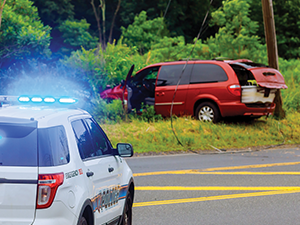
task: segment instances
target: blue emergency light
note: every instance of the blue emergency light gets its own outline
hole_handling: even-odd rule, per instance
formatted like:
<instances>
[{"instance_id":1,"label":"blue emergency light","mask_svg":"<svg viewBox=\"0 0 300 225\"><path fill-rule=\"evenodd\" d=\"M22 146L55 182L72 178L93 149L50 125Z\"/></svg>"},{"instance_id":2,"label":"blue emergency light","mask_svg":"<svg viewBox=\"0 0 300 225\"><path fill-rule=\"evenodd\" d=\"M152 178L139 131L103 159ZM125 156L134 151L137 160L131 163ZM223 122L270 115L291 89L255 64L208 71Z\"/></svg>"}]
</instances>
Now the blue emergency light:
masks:
<instances>
[{"instance_id":1,"label":"blue emergency light","mask_svg":"<svg viewBox=\"0 0 300 225\"><path fill-rule=\"evenodd\" d=\"M56 102L56 99L52 97L45 97L44 100L45 103L52 103Z\"/></svg>"},{"instance_id":2,"label":"blue emergency light","mask_svg":"<svg viewBox=\"0 0 300 225\"><path fill-rule=\"evenodd\" d=\"M67 105L74 104L78 102L78 100L74 98L68 97L53 97L49 96L45 97L39 96L18 96L20 97L14 96L6 96L2 95L4 96L0 96L0 107L2 103L8 104L12 104L14 102L18 102L24 104L44 104L42 105L48 104L52 104L57 103Z\"/></svg>"},{"instance_id":3,"label":"blue emergency light","mask_svg":"<svg viewBox=\"0 0 300 225\"><path fill-rule=\"evenodd\" d=\"M72 98L67 98L63 97L65 98L59 98L58 102L59 101L61 103L66 104L70 104L75 103L78 101L76 99Z\"/></svg>"}]
</instances>

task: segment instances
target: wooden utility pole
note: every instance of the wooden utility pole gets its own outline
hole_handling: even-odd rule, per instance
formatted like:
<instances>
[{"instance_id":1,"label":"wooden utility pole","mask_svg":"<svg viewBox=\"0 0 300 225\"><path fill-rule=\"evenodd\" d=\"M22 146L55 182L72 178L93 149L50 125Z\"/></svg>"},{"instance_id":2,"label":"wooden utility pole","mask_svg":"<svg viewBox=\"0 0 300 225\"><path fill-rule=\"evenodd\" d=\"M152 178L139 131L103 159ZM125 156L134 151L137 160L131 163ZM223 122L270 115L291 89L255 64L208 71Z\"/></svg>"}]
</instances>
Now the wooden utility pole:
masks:
<instances>
[{"instance_id":1,"label":"wooden utility pole","mask_svg":"<svg viewBox=\"0 0 300 225\"><path fill-rule=\"evenodd\" d=\"M269 66L278 70L279 70L278 57L277 41L276 38L275 25L272 0L262 0L262 8L264 24L265 32L265 36L267 47L268 58L268 62ZM285 113L282 107L282 99L280 89L278 89L276 93L274 103L275 101L276 107L274 113L274 115L280 118L284 118L285 117Z\"/></svg>"}]
</instances>

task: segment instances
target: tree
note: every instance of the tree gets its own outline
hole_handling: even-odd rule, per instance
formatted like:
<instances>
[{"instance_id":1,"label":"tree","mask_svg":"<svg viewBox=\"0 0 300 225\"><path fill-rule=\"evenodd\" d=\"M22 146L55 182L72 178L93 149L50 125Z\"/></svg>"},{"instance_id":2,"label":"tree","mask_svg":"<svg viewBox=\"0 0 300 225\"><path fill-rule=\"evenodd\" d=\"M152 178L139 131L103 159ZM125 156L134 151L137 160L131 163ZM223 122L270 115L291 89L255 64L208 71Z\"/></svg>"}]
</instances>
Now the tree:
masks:
<instances>
[{"instance_id":1,"label":"tree","mask_svg":"<svg viewBox=\"0 0 300 225\"><path fill-rule=\"evenodd\" d=\"M4 5L2 19L0 42L0 57L2 65L6 63L12 63L12 61L19 58L41 56L49 55L50 53L49 47L50 43L50 34L51 28L42 24L38 15L36 6L35 8L32 2L28 0L7 0L6 4Z\"/></svg>"},{"instance_id":2,"label":"tree","mask_svg":"<svg viewBox=\"0 0 300 225\"><path fill-rule=\"evenodd\" d=\"M194 37L196 37L206 13L209 8L210 1L188 0L172 0L170 4L167 12L165 16L165 23L167 28L170 32L170 37L184 36L186 43L189 43L193 41ZM164 16L169 1L165 0L140 1L132 0L127 0L122 2L120 12L120 22L123 27L127 27L134 22L135 17L142 11L146 11L149 20L152 20L156 18ZM215 33L215 27L205 27L203 35L201 38L205 38ZM212 4L216 7L221 6L221 0L214 0Z\"/></svg>"},{"instance_id":3,"label":"tree","mask_svg":"<svg viewBox=\"0 0 300 225\"><path fill-rule=\"evenodd\" d=\"M156 18L152 20L147 20L147 16L145 11L142 11L139 15L135 17L133 24L129 25L127 28L121 27L122 32L122 36L124 39L124 43L131 47L136 46L139 50L140 54L143 54L150 50L152 45L159 42L159 40L165 36L169 36L169 32L166 28L166 26L162 17Z\"/></svg>"},{"instance_id":4,"label":"tree","mask_svg":"<svg viewBox=\"0 0 300 225\"><path fill-rule=\"evenodd\" d=\"M107 48L106 47L106 23L107 19L106 12L106 4L105 0L99 0L99 4L98 7L95 5L94 0L91 0L91 4L93 9L94 14L97 24L99 39L99 41L103 49ZM121 0L118 0L118 2L115 10L114 13L111 12L112 15L113 13L112 20L108 39L109 43L112 43L112 39L113 31L115 23L116 17L120 8L121 2ZM100 16L102 16L102 26L101 24L101 20Z\"/></svg>"},{"instance_id":5,"label":"tree","mask_svg":"<svg viewBox=\"0 0 300 225\"><path fill-rule=\"evenodd\" d=\"M1 28L2 15L4 7L6 0L3 0L3 3L2 0L0 0L0 30Z\"/></svg>"},{"instance_id":6,"label":"tree","mask_svg":"<svg viewBox=\"0 0 300 225\"><path fill-rule=\"evenodd\" d=\"M209 46L211 52L214 57L220 57L218 56L226 57L234 59L241 58L249 58L254 61L261 62L265 62L267 58L266 57L266 51L265 46L261 45L259 36L255 35L258 28L258 23L251 20L249 16L250 12L250 6L249 2L252 0L229 0L227 1L223 1L223 7L219 9L212 13L212 25L217 24L219 27L219 29L215 36L210 38L207 42Z\"/></svg>"},{"instance_id":7,"label":"tree","mask_svg":"<svg viewBox=\"0 0 300 225\"><path fill-rule=\"evenodd\" d=\"M58 28L61 33L65 43L69 45L68 48L63 47L62 51L66 53L71 51L72 50L77 50L81 47L88 49L96 48L98 41L98 39L90 34L89 31L90 24L87 23L85 19L83 19L79 21L73 21L67 20L62 23Z\"/></svg>"},{"instance_id":8,"label":"tree","mask_svg":"<svg viewBox=\"0 0 300 225\"><path fill-rule=\"evenodd\" d=\"M31 0L35 3L34 4L38 9L39 15L44 24L54 27L60 24L64 21L68 19L71 20L73 19L75 14L74 10L74 6L71 2L73 1L71 0L61 0L57 1L49 0Z\"/></svg>"},{"instance_id":9,"label":"tree","mask_svg":"<svg viewBox=\"0 0 300 225\"><path fill-rule=\"evenodd\" d=\"M300 20L300 0L277 0L273 2L273 7L275 23L279 57L286 58L284 59L299 58L300 56ZM263 21L262 8L261 1L252 1L251 6L251 19L255 21L259 22L259 28L257 34L262 40L265 44L264 39L265 35L264 30L264 24L260 22Z\"/></svg>"}]
</instances>

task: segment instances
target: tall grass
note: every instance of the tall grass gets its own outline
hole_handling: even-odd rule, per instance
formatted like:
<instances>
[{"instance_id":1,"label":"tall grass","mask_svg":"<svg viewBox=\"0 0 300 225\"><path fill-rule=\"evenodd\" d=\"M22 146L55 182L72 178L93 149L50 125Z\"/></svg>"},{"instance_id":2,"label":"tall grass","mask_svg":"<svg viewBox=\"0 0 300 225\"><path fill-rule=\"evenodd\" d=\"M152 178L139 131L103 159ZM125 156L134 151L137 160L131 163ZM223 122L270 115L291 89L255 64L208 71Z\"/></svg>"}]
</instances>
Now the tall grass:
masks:
<instances>
[{"instance_id":1,"label":"tall grass","mask_svg":"<svg viewBox=\"0 0 300 225\"><path fill-rule=\"evenodd\" d=\"M290 112L284 120L277 120L273 118L262 118L251 123L241 122L222 122L218 124L206 123L195 120L191 118L178 118L173 121L173 126L178 137L182 145L178 143L173 133L170 120L162 120L155 122L148 123L135 119L128 123L123 122L115 124L103 124L102 126L111 140L114 146L120 142L127 142L132 144L136 153L168 152L172 152L194 150L213 150L214 148L223 149L233 149L249 147L264 146L282 144L300 144L300 127L299 112Z\"/></svg>"},{"instance_id":2,"label":"tall grass","mask_svg":"<svg viewBox=\"0 0 300 225\"><path fill-rule=\"evenodd\" d=\"M292 110L300 111L300 60L291 60L287 61L285 60L281 60L280 63L280 70L283 75L285 79L285 81L288 87L288 89L284 90L282 90L282 96L284 107L287 111Z\"/></svg>"}]
</instances>

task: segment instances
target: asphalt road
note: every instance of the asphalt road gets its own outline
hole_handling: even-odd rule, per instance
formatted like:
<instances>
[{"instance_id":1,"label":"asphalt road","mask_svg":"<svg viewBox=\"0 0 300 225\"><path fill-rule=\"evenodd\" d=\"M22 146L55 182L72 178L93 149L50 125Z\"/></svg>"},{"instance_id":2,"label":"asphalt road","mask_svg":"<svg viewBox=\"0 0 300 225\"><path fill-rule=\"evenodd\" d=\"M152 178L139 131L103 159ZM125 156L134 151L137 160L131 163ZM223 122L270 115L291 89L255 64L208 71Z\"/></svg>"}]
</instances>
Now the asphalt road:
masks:
<instances>
[{"instance_id":1,"label":"asphalt road","mask_svg":"<svg viewBox=\"0 0 300 225\"><path fill-rule=\"evenodd\" d=\"M285 225L290 225L300 224L300 148L247 152L215 154L192 154L161 156L137 157L127 159L128 164L132 168L135 179L136 191L133 210L133 225L162 224L182 225L205 224L217 225L222 224L252 225L256 224Z\"/></svg>"}]
</instances>

